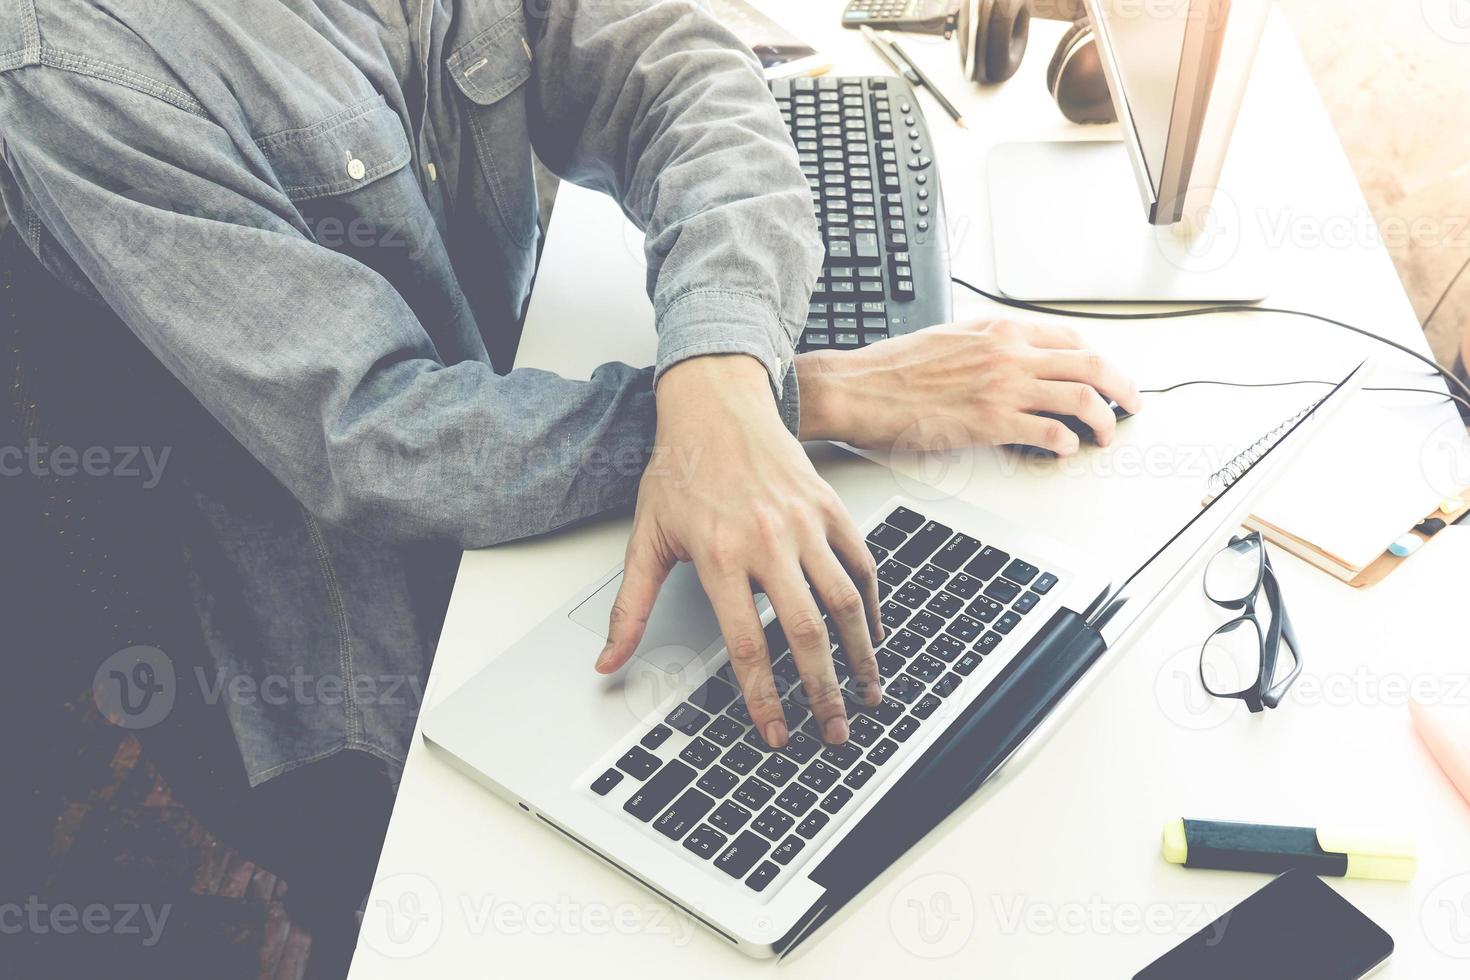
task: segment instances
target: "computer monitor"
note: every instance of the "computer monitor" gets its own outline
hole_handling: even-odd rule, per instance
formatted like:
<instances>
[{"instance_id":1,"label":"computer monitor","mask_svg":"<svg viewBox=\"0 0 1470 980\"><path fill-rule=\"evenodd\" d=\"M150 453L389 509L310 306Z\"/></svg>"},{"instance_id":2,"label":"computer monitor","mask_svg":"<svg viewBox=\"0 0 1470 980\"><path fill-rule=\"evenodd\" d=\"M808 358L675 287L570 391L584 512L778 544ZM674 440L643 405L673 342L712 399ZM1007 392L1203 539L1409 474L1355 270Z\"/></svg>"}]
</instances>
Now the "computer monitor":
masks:
<instances>
[{"instance_id":1,"label":"computer monitor","mask_svg":"<svg viewBox=\"0 0 1470 980\"><path fill-rule=\"evenodd\" d=\"M1260 300L1268 291L1261 246L1242 206L1250 191L1219 192L1222 173L1269 6L1269 0L1085 0L1118 122L1118 140L1014 144L995 146L989 159L992 225L998 286L1017 299L1131 301ZM1079 128L1079 139L1092 135Z\"/></svg>"}]
</instances>

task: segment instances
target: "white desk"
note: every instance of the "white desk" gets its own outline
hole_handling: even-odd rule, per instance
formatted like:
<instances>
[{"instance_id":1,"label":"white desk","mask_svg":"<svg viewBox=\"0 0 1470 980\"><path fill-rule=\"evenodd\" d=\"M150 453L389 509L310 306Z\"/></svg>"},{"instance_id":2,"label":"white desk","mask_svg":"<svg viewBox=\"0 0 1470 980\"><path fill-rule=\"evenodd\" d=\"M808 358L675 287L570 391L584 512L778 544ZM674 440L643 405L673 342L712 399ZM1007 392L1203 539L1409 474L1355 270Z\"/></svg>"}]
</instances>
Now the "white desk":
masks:
<instances>
[{"instance_id":1,"label":"white desk","mask_svg":"<svg viewBox=\"0 0 1470 980\"><path fill-rule=\"evenodd\" d=\"M1304 675L1284 708L1255 718L1206 700L1190 681L1198 643L1220 614L1192 592L1175 601L1032 760L950 818L782 967L748 960L679 912L461 776L417 740L411 750L351 977L556 976L638 977L780 970L818 977L921 970L948 977L1126 977L1266 882L1262 876L1182 870L1161 861L1158 839L1165 819L1186 816L1397 827L1418 836L1422 867L1411 885L1339 880L1333 884L1393 935L1399 947L1385 976L1418 979L1462 975L1470 961L1470 811L1416 742L1403 704L1406 683L1467 710L1463 599L1470 566L1470 533L1445 532L1383 586L1359 593L1285 556L1279 560L1286 595L1307 653ZM1109 451L1089 450L1072 462L1041 464L986 450L923 463L896 460L895 480L906 492L960 494L1019 522L1044 522L1057 537L1126 565L1196 507L1208 472L1304 401L1300 389L1250 392L1197 388L1152 399ZM1276 167L1262 219L1284 229L1275 257L1280 283L1270 302L1343 316L1428 351L1386 252L1367 236L1312 235L1369 214L1283 20L1272 16L1239 132L1243 164ZM641 273L641 241L609 201L565 187L556 208L518 363L582 377L607 359L650 364L655 343ZM621 516L542 540L465 554L426 699L436 702L561 603L568 592L620 560L629 524ZM956 272L985 285L992 281L981 165L991 141L1108 135L1068 127L1046 97L1040 78L1061 25L1035 23L1031 56L1009 85L985 92L963 85L950 47L915 39L909 45L972 122L966 135L926 100L950 216ZM1149 387L1193 377L1321 377L1371 349L1340 332L1290 319L1255 315L1158 323L1084 325L1083 332ZM835 26L839 2L785 4L780 14L831 53L843 73L883 70L864 42ZM1419 439L1447 419L1443 405L1405 423L1404 438ZM958 316L997 315L988 304L957 294ZM1400 377L1419 382L1419 370L1404 362Z\"/></svg>"}]
</instances>

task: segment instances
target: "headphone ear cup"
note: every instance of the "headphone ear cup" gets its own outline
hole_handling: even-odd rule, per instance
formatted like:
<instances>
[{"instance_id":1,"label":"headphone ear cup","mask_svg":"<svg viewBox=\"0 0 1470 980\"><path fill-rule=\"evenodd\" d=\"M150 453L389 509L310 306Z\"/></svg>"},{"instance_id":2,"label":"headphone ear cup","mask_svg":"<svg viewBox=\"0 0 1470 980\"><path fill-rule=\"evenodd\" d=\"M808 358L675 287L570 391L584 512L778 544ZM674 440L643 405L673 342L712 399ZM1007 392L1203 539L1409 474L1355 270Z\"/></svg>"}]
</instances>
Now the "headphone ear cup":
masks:
<instances>
[{"instance_id":1,"label":"headphone ear cup","mask_svg":"<svg viewBox=\"0 0 1470 980\"><path fill-rule=\"evenodd\" d=\"M1063 36L1048 66L1046 81L1048 89L1066 118L1075 123L1106 123L1118 121L1089 20L1083 19L1073 23Z\"/></svg>"},{"instance_id":2,"label":"headphone ear cup","mask_svg":"<svg viewBox=\"0 0 1470 980\"><path fill-rule=\"evenodd\" d=\"M1024 55L1028 39L1030 14L1029 0L961 0L957 19L957 33L963 70L972 81L984 84L1000 82L1010 78L1018 68Z\"/></svg>"}]
</instances>

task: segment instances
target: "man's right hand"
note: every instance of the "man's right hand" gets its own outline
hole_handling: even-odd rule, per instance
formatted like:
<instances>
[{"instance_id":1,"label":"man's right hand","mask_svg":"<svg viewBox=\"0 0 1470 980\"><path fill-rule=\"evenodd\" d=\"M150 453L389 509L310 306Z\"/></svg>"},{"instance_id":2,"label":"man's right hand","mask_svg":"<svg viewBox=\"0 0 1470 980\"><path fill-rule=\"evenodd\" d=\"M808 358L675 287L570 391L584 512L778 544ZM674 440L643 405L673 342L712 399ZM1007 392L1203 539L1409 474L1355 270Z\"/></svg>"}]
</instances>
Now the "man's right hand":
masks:
<instances>
[{"instance_id":1,"label":"man's right hand","mask_svg":"<svg viewBox=\"0 0 1470 980\"><path fill-rule=\"evenodd\" d=\"M830 615L855 682L854 696L871 707L882 697L874 647L882 638L875 562L837 494L819 477L800 444L782 425L763 366L744 354L695 357L666 370L657 385L657 449L677 449L695 464L687 482L651 467L642 478L621 586L610 618L609 639L595 666L607 674L624 666L640 642L661 584L678 561L692 561L716 614L752 720L770 747L783 747L789 733L753 593L760 591L768 596L791 647L807 701L825 741L838 744L848 739L846 705L836 676L823 609Z\"/></svg>"}]
</instances>

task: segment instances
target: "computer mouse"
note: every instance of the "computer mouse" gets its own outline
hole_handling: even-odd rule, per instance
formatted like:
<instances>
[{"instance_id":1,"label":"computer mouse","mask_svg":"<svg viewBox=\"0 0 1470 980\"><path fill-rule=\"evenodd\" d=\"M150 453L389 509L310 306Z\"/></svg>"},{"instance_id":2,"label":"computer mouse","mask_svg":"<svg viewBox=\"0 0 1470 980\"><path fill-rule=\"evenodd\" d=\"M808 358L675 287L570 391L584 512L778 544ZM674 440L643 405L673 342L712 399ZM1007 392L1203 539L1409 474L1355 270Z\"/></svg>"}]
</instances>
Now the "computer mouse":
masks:
<instances>
[{"instance_id":1,"label":"computer mouse","mask_svg":"<svg viewBox=\"0 0 1470 980\"><path fill-rule=\"evenodd\" d=\"M1096 444L1093 430L1078 417L1045 412L1036 412L1038 416L1059 421L1077 436L1083 444ZM1054 457L1056 454L1050 450L1039 447L1020 445L1014 445L1011 447L1027 454ZM1109 399L1108 406L1119 423L1131 417L1131 413L1122 408L1117 402Z\"/></svg>"}]
</instances>

